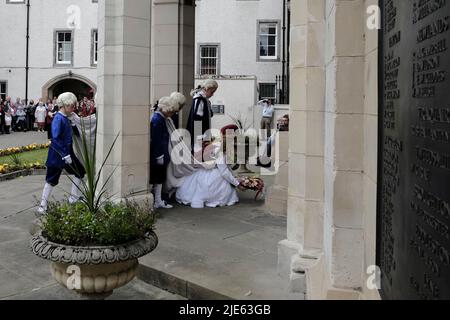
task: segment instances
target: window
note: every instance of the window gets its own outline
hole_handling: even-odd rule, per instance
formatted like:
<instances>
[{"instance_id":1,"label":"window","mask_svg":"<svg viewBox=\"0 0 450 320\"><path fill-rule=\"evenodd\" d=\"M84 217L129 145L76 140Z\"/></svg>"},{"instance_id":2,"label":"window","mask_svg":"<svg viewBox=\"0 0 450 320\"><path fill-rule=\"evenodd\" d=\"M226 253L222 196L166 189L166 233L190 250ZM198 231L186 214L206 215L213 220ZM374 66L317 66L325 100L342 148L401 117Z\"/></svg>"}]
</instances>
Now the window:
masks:
<instances>
[{"instance_id":1,"label":"window","mask_svg":"<svg viewBox=\"0 0 450 320\"><path fill-rule=\"evenodd\" d=\"M278 34L278 22L259 22L258 30L259 34L258 36L259 56L259 60L278 60L278 41L279 43Z\"/></svg>"},{"instance_id":2,"label":"window","mask_svg":"<svg viewBox=\"0 0 450 320\"><path fill-rule=\"evenodd\" d=\"M259 100L267 99L271 99L275 105L276 99L276 84L274 83L260 83L259 86Z\"/></svg>"},{"instance_id":3,"label":"window","mask_svg":"<svg viewBox=\"0 0 450 320\"><path fill-rule=\"evenodd\" d=\"M0 81L0 97L2 100L6 100L7 92L7 83L4 81Z\"/></svg>"},{"instance_id":4,"label":"window","mask_svg":"<svg viewBox=\"0 0 450 320\"><path fill-rule=\"evenodd\" d=\"M219 45L200 45L199 50L199 75L219 75Z\"/></svg>"},{"instance_id":5,"label":"window","mask_svg":"<svg viewBox=\"0 0 450 320\"><path fill-rule=\"evenodd\" d=\"M93 30L92 33L92 46L91 61L93 66L97 65L98 61L98 30Z\"/></svg>"},{"instance_id":6,"label":"window","mask_svg":"<svg viewBox=\"0 0 450 320\"><path fill-rule=\"evenodd\" d=\"M56 64L61 65L72 65L73 47L73 36L72 31L56 31Z\"/></svg>"}]
</instances>

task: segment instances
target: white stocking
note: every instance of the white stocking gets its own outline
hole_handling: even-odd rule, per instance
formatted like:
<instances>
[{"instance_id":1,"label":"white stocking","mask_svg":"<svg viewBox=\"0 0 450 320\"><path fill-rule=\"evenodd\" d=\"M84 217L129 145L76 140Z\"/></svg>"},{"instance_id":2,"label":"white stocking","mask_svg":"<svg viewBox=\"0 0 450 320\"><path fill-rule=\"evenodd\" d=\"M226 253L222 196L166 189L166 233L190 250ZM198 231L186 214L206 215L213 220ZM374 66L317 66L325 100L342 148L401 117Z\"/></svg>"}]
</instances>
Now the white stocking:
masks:
<instances>
[{"instance_id":1,"label":"white stocking","mask_svg":"<svg viewBox=\"0 0 450 320\"><path fill-rule=\"evenodd\" d=\"M53 186L49 185L51 184L46 183L44 187L43 193L42 195L40 207L46 210L47 210L47 206L48 200L53 190Z\"/></svg>"},{"instance_id":2,"label":"white stocking","mask_svg":"<svg viewBox=\"0 0 450 320\"><path fill-rule=\"evenodd\" d=\"M77 178L74 178L73 181L71 195L68 202L72 204L79 200L80 196L80 192L79 188L80 186L81 180Z\"/></svg>"},{"instance_id":3,"label":"white stocking","mask_svg":"<svg viewBox=\"0 0 450 320\"><path fill-rule=\"evenodd\" d=\"M154 186L155 203L158 204L162 203L162 184L158 184Z\"/></svg>"}]
</instances>

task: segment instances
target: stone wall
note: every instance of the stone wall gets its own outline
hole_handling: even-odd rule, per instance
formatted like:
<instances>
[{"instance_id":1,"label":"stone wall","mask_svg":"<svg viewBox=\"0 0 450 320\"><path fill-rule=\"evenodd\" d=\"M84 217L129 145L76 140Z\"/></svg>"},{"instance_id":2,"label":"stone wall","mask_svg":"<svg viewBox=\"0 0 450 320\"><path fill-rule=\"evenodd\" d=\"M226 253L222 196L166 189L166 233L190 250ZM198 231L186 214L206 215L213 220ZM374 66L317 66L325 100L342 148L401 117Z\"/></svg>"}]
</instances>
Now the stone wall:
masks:
<instances>
[{"instance_id":1,"label":"stone wall","mask_svg":"<svg viewBox=\"0 0 450 320\"><path fill-rule=\"evenodd\" d=\"M377 293L366 289L367 267L375 264L377 139L377 30L369 31L366 26L367 5L377 4L375 0L330 0L318 1L298 0L292 2L291 61L292 69L290 167L287 240L279 244L279 265L281 275L287 270L292 290L296 292L304 291L308 299L339 298L347 299L364 298L377 298Z\"/></svg>"},{"instance_id":2,"label":"stone wall","mask_svg":"<svg viewBox=\"0 0 450 320\"><path fill-rule=\"evenodd\" d=\"M97 67L91 65L91 40L92 30L97 29L97 4L89 0L74 1L70 0L30 0L29 57L29 91L28 98L35 100L43 95L42 90L44 85L50 80L62 75L67 75L69 70L76 74L88 79L95 84L97 80ZM0 19L1 23L0 42L2 46L0 53L0 81L7 81L8 93L15 101L16 97L25 98L26 37L27 23L27 8L26 3L9 3L5 0L0 2ZM79 7L79 23L73 33L73 66L54 66L56 50L54 36L55 30L68 30L67 21L74 17ZM75 5L75 11L67 11L70 7Z\"/></svg>"},{"instance_id":3,"label":"stone wall","mask_svg":"<svg viewBox=\"0 0 450 320\"><path fill-rule=\"evenodd\" d=\"M111 196L123 197L136 192L147 192L149 177L149 129L150 107L150 46L151 6L148 0L117 0L113 1L99 0L99 54L98 77L98 114L97 151L98 167L106 156L114 140L118 134L116 143L103 171L101 183L108 183ZM108 176L114 173L109 181Z\"/></svg>"},{"instance_id":4,"label":"stone wall","mask_svg":"<svg viewBox=\"0 0 450 320\"><path fill-rule=\"evenodd\" d=\"M378 132L378 30L366 30L365 39L365 63L364 82L365 86L364 91L364 138L363 179L363 188L364 192L363 201L364 204L363 209L364 215L363 219L364 239L364 275L363 279L365 284L368 277L367 270L369 266L376 265L376 232L377 214L376 210L377 204L377 184ZM363 293L362 297L366 299L380 299L379 292L369 289L363 284ZM378 4L378 0L365 0L365 8Z\"/></svg>"}]
</instances>

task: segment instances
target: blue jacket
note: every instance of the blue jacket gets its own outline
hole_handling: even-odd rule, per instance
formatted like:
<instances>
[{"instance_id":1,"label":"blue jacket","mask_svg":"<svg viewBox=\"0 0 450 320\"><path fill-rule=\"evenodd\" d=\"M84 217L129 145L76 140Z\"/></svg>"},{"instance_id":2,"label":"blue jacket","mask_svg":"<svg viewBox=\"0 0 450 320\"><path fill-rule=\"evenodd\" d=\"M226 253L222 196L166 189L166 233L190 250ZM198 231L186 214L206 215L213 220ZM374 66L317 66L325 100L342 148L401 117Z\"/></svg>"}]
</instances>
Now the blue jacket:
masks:
<instances>
[{"instance_id":1,"label":"blue jacket","mask_svg":"<svg viewBox=\"0 0 450 320\"><path fill-rule=\"evenodd\" d=\"M73 140L72 139L72 127L69 119L65 116L59 112L55 116L53 120L51 129L52 131L52 137L51 144L49 149L47 162L45 166L50 167L65 168L65 161L62 159L65 157L73 154L72 147Z\"/></svg>"},{"instance_id":2,"label":"blue jacket","mask_svg":"<svg viewBox=\"0 0 450 320\"><path fill-rule=\"evenodd\" d=\"M161 113L157 112L152 116L151 122L151 129L150 160L151 164L155 165L159 157L164 156L164 165L168 165L170 162L169 147L170 135L166 123L166 119Z\"/></svg>"}]
</instances>

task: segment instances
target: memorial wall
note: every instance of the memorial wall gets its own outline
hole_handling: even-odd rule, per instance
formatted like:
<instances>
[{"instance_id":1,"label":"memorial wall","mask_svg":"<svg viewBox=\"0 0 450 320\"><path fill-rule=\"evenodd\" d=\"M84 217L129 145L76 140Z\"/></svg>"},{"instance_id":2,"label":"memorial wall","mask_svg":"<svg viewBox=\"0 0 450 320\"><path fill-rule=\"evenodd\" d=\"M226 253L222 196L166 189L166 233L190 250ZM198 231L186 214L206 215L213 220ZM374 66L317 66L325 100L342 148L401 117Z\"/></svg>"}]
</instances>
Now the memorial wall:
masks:
<instances>
[{"instance_id":1,"label":"memorial wall","mask_svg":"<svg viewBox=\"0 0 450 320\"><path fill-rule=\"evenodd\" d=\"M382 5L383 27L381 32L380 69L380 114L378 216L378 261L382 274L382 297L388 299L450 299L450 85L450 0L383 0Z\"/></svg>"}]
</instances>

